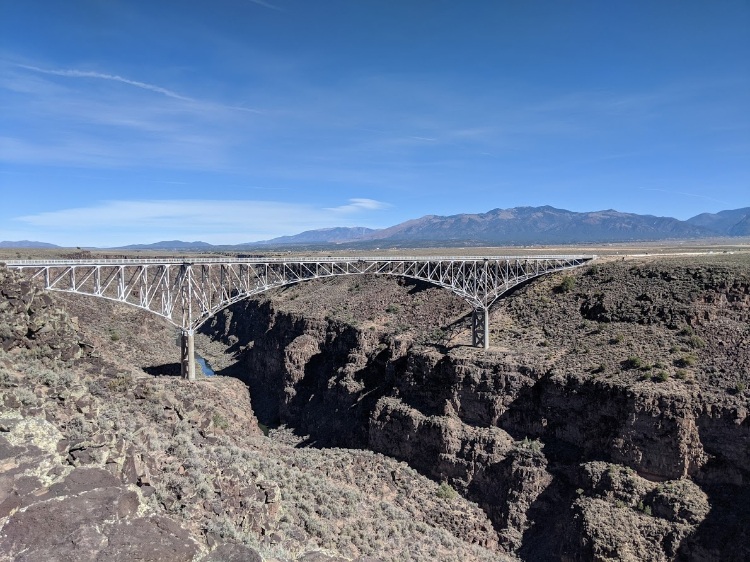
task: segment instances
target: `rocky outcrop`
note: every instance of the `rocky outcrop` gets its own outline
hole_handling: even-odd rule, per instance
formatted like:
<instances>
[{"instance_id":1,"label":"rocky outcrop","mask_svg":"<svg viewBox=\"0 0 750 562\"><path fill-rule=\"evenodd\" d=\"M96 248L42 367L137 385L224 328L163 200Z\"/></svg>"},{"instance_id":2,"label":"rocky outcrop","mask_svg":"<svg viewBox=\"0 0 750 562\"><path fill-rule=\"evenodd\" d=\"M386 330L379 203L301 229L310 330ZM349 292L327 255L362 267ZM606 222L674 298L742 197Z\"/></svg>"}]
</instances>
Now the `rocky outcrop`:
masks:
<instances>
[{"instance_id":1,"label":"rocky outcrop","mask_svg":"<svg viewBox=\"0 0 750 562\"><path fill-rule=\"evenodd\" d=\"M31 282L24 280L16 273L0 268L0 349L6 352L21 353L33 356L55 358L66 361L80 357L86 345L78 331L75 319L71 318L58 307L54 306L51 297L36 290Z\"/></svg>"},{"instance_id":2,"label":"rocky outcrop","mask_svg":"<svg viewBox=\"0 0 750 562\"><path fill-rule=\"evenodd\" d=\"M54 425L41 418L3 415L0 420L3 432L0 436L0 460L4 469L0 479L0 521L5 521L0 531L0 560L15 561L59 560L140 560L149 561L172 560L193 560L201 549L191 534L169 518L148 512L142 490L128 485L108 471L98 467L72 466L66 461L64 437Z\"/></svg>"},{"instance_id":3,"label":"rocky outcrop","mask_svg":"<svg viewBox=\"0 0 750 562\"><path fill-rule=\"evenodd\" d=\"M209 525L216 501L220 512L249 529L273 528L278 517L278 488L269 483L248 481L248 476L228 470L214 475L210 494L217 498L211 503L188 501L212 480L210 473L190 472L204 466L185 431L195 428L210 439L230 424L243 420L251 433L254 427L247 400L234 420L225 405L218 415L198 408L193 401L169 391L169 385L106 377L87 388L72 378L60 381L54 371L45 371L33 386L34 372L15 373L6 369L0 394L7 406L0 418L0 463L4 467L0 479L0 560L196 560L209 550L199 529ZM174 450L165 449L164 433L139 424L138 401L149 403L164 413L161 421L177 440ZM135 401L135 412L122 412L118 399ZM213 388L205 389L209 395L217 393L226 404L229 393ZM189 513L192 524L169 516ZM115 422L111 425L98 423L103 419Z\"/></svg>"}]
</instances>

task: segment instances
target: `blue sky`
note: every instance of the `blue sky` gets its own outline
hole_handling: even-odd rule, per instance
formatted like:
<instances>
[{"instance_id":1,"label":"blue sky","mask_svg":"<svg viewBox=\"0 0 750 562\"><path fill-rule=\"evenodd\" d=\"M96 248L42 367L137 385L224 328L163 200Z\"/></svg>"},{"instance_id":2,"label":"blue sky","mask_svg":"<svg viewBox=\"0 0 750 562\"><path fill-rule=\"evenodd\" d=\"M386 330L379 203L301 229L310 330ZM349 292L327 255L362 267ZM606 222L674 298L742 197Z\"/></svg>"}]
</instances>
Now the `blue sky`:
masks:
<instances>
[{"instance_id":1,"label":"blue sky","mask_svg":"<svg viewBox=\"0 0 750 562\"><path fill-rule=\"evenodd\" d=\"M247 0L70 0L0 1L0 240L34 239L66 245L102 246L176 239L236 244L330 226L383 227L424 215L481 212L500 207L550 205L577 211L607 209L687 218L698 213L750 206L750 3L743 1L659 1Z\"/></svg>"}]
</instances>

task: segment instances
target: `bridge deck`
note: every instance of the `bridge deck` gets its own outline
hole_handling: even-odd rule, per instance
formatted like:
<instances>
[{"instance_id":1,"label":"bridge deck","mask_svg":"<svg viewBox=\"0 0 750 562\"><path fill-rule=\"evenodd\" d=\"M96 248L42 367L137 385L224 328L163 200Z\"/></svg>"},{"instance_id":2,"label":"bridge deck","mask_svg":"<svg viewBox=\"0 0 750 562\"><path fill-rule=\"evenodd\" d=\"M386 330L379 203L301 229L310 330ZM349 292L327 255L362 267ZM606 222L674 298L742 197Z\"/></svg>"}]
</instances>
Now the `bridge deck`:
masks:
<instances>
[{"instance_id":1,"label":"bridge deck","mask_svg":"<svg viewBox=\"0 0 750 562\"><path fill-rule=\"evenodd\" d=\"M137 258L48 260L44 259L12 260L0 260L0 265L17 268L21 267L95 265L180 264L239 264L284 263L302 263L373 262L402 262L406 261L435 262L453 261L464 262L553 260L589 260L596 259L596 255L572 255L498 256L348 256L290 256L286 257L226 258L192 258L188 257L174 258Z\"/></svg>"}]
</instances>

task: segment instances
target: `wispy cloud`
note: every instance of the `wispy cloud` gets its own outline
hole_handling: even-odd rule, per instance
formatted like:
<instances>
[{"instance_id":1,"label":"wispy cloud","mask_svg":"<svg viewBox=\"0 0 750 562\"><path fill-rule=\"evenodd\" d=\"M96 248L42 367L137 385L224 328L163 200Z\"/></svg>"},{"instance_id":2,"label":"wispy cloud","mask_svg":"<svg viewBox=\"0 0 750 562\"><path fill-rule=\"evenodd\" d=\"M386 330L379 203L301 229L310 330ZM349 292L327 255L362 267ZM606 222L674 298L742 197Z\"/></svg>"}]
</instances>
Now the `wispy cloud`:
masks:
<instances>
[{"instance_id":1,"label":"wispy cloud","mask_svg":"<svg viewBox=\"0 0 750 562\"><path fill-rule=\"evenodd\" d=\"M669 194L674 195L684 196L703 199L720 203L726 205L732 205L729 202L711 197L699 194L677 191L663 189L653 188L645 188L639 187L638 189L643 191L647 191L660 192Z\"/></svg>"},{"instance_id":2,"label":"wispy cloud","mask_svg":"<svg viewBox=\"0 0 750 562\"><path fill-rule=\"evenodd\" d=\"M54 132L43 142L35 142L21 138L0 136L0 161L16 164L65 166L69 168L90 169L118 169L131 167L136 164L142 167L221 170L228 166L223 147L219 144L220 140L208 135L203 137L187 134L179 130L168 134L152 135L148 138L124 138L103 140L91 134L80 133L55 136Z\"/></svg>"},{"instance_id":3,"label":"wispy cloud","mask_svg":"<svg viewBox=\"0 0 750 562\"><path fill-rule=\"evenodd\" d=\"M181 200L105 201L90 206L65 209L17 217L12 220L14 232L20 233L25 225L35 237L60 244L106 246L143 242L152 242L167 239L200 240L220 244L239 243L267 239L313 229L341 226L360 226L367 212L386 208L385 204L374 200L357 198L350 200L349 204L331 208L321 208L308 204L273 201L229 200Z\"/></svg>"},{"instance_id":4,"label":"wispy cloud","mask_svg":"<svg viewBox=\"0 0 750 562\"><path fill-rule=\"evenodd\" d=\"M203 106L211 106L236 111L251 113L263 113L258 109L228 104L225 104L202 100L187 96L161 86L141 81L135 80L118 75L86 70L72 69L47 69L31 65L21 64L17 64L16 67L46 75L57 76L72 78L86 78L103 80L121 83L138 88L156 93L166 97Z\"/></svg>"},{"instance_id":5,"label":"wispy cloud","mask_svg":"<svg viewBox=\"0 0 750 562\"><path fill-rule=\"evenodd\" d=\"M273 10L282 11L282 9L263 0L249 0L250 2Z\"/></svg>"},{"instance_id":6,"label":"wispy cloud","mask_svg":"<svg viewBox=\"0 0 750 562\"><path fill-rule=\"evenodd\" d=\"M86 71L71 69L45 69L33 66L19 64L18 67L49 75L78 78L90 78L106 80L118 82L146 90L161 94L167 97L185 101L195 101L194 99L180 94L166 88L151 84L122 77L122 76L91 71Z\"/></svg>"},{"instance_id":7,"label":"wispy cloud","mask_svg":"<svg viewBox=\"0 0 750 562\"><path fill-rule=\"evenodd\" d=\"M349 203L345 205L325 209L328 211L332 211L338 213L347 213L345 214L355 213L363 211L370 211L387 209L391 205L376 200L363 198L355 198L349 199Z\"/></svg>"},{"instance_id":8,"label":"wispy cloud","mask_svg":"<svg viewBox=\"0 0 750 562\"><path fill-rule=\"evenodd\" d=\"M522 181L554 172L559 177L580 174L568 164L572 161L610 165L622 155L644 150L645 156L634 154L630 171L638 168L638 158L648 158L675 131L691 130L691 116L702 114L692 97L683 91L630 92L586 91L575 93L530 93L518 88L475 90L425 75L346 76L334 86L318 84L314 73L298 62L242 56L243 73L263 78L234 92L227 106L196 99L214 96L190 83L151 77L160 75L145 69L136 77L104 67L62 70L56 62L23 60L4 75L0 67L0 87L10 91L2 111L12 124L0 140L0 160L13 163L73 167L192 170L237 174L250 182L341 194L342 203L349 193L387 193L378 197L394 199L428 184L433 193L453 197L465 187L467 192L516 174ZM340 215L365 209L361 203L352 202L328 209ZM266 108L262 115L246 115L258 111L243 106L244 102Z\"/></svg>"}]
</instances>

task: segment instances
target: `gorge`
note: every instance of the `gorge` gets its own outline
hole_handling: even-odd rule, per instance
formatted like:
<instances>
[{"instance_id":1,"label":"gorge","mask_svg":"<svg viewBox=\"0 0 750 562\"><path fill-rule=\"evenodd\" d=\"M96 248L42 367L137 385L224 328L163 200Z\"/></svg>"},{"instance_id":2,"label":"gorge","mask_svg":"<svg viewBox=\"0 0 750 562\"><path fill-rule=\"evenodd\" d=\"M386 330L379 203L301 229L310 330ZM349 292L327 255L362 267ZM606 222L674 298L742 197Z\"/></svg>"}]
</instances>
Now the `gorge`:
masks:
<instances>
[{"instance_id":1,"label":"gorge","mask_svg":"<svg viewBox=\"0 0 750 562\"><path fill-rule=\"evenodd\" d=\"M401 559L478 560L717 560L748 558L750 423L747 418L750 353L750 268L744 256L714 256L610 261L539 279L519 287L496 303L490 314L491 349L470 348L470 326L462 299L419 281L358 277L305 282L232 305L203 326L195 345L219 375L192 384L164 374L174 373L174 333L156 319L117 304L86 301L85 297L36 294L10 273L4 274L2 351L5 457L23 477L4 478L0 506L0 555L10 559L32 548L15 529L52 504L31 500L53 490L68 502L118 489L131 507L107 528L95 531L84 521L75 529L89 540L76 543L111 560L127 552L123 529L139 524L160 536L161 559L250 559L329 560ZM48 436L33 441L54 473L22 472L22 444L14 437L20 425ZM271 426L270 439L262 436L257 422ZM50 533L49 548L63 548Z\"/></svg>"}]
</instances>

